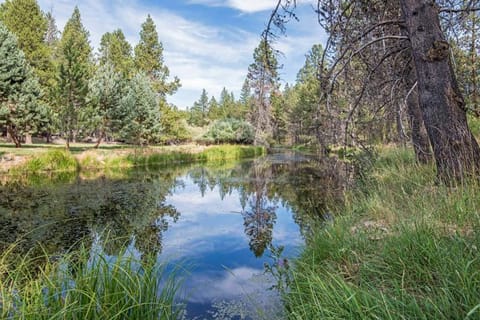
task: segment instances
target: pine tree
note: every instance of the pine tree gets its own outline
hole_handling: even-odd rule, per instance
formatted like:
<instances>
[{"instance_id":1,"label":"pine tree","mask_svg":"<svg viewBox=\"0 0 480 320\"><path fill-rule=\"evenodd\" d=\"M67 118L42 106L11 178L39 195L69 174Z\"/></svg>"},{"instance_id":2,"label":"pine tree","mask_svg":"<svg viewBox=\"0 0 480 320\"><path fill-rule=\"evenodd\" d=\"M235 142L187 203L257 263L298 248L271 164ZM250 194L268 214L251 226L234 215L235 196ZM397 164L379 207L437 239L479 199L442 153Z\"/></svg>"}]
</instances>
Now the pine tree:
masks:
<instances>
[{"instance_id":1,"label":"pine tree","mask_svg":"<svg viewBox=\"0 0 480 320\"><path fill-rule=\"evenodd\" d=\"M194 104L190 111L191 113L189 122L194 125L197 126L201 127L207 125L209 121L208 120L208 115L209 109L208 111L209 103L208 94L206 90L204 88L198 101L194 102Z\"/></svg>"},{"instance_id":2,"label":"pine tree","mask_svg":"<svg viewBox=\"0 0 480 320\"><path fill-rule=\"evenodd\" d=\"M254 61L250 66L247 78L250 85L253 90L254 104L254 109L250 116L250 120L255 129L255 139L254 144L268 144L268 140L272 137L271 108L271 95L278 90L278 63L273 50L268 42L262 40L259 45L254 51L253 57Z\"/></svg>"},{"instance_id":3,"label":"pine tree","mask_svg":"<svg viewBox=\"0 0 480 320\"><path fill-rule=\"evenodd\" d=\"M98 148L102 140L106 138L107 134L111 133L119 123L118 117L122 96L122 78L120 74L116 72L111 64L107 63L98 68L95 74L89 84L87 118L91 128L98 133L98 139L95 148Z\"/></svg>"},{"instance_id":4,"label":"pine tree","mask_svg":"<svg viewBox=\"0 0 480 320\"><path fill-rule=\"evenodd\" d=\"M39 102L38 98L41 94L40 87L38 82L28 64L23 53L19 48L16 39L7 29L4 25L0 23L0 123L6 126L7 131L17 147L20 147L24 136L38 131L49 119L44 105Z\"/></svg>"},{"instance_id":5,"label":"pine tree","mask_svg":"<svg viewBox=\"0 0 480 320\"><path fill-rule=\"evenodd\" d=\"M101 39L99 53L100 51L100 64L104 65L108 63L114 66L115 71L121 74L126 79L130 78L133 74L134 64L132 53L132 47L126 39L124 34L120 28L110 33L110 32L104 34Z\"/></svg>"},{"instance_id":6,"label":"pine tree","mask_svg":"<svg viewBox=\"0 0 480 320\"><path fill-rule=\"evenodd\" d=\"M220 106L215 97L213 96L212 95L208 104L208 116L209 120L214 121L221 118L221 111Z\"/></svg>"},{"instance_id":7,"label":"pine tree","mask_svg":"<svg viewBox=\"0 0 480 320\"><path fill-rule=\"evenodd\" d=\"M189 133L186 127L186 122L182 114L175 106L169 105L165 103L161 103L160 107L161 117L161 142L165 144L175 143L179 142L183 142L191 138Z\"/></svg>"},{"instance_id":8,"label":"pine tree","mask_svg":"<svg viewBox=\"0 0 480 320\"><path fill-rule=\"evenodd\" d=\"M180 86L180 81L176 76L172 82L167 81L169 74L169 69L164 63L163 50L163 46L159 39L155 24L150 15L148 15L146 21L142 24L142 28L140 32L140 41L135 48L135 66L137 70L146 73L154 85L154 87L158 94L163 98L167 95L174 94Z\"/></svg>"},{"instance_id":9,"label":"pine tree","mask_svg":"<svg viewBox=\"0 0 480 320\"><path fill-rule=\"evenodd\" d=\"M219 106L220 104L220 113L219 117L220 119L233 118L237 118L235 117L236 107L235 100L233 96L233 93L228 92L228 90L224 87L221 92L220 95Z\"/></svg>"},{"instance_id":10,"label":"pine tree","mask_svg":"<svg viewBox=\"0 0 480 320\"><path fill-rule=\"evenodd\" d=\"M0 17L5 25L17 38L19 48L24 52L26 60L32 67L35 74L39 79L42 85L46 87L51 79L54 75L53 68L50 58L50 51L48 45L44 42L48 27L48 21L45 15L41 10L36 0L7 0L1 5L0 12Z\"/></svg>"},{"instance_id":11,"label":"pine tree","mask_svg":"<svg viewBox=\"0 0 480 320\"><path fill-rule=\"evenodd\" d=\"M75 140L80 130L79 115L80 111L86 106L86 96L88 92L88 81L92 70L91 55L92 50L88 41L89 34L82 24L79 8L75 7L73 14L65 26L59 46L60 59L61 59L59 71L59 91L60 119L62 127L66 136L66 145L68 149L70 142Z\"/></svg>"},{"instance_id":12,"label":"pine tree","mask_svg":"<svg viewBox=\"0 0 480 320\"><path fill-rule=\"evenodd\" d=\"M147 145L151 143L159 141L160 137L161 129L160 125L161 121L158 98L151 86L149 77L141 73L133 77L129 83L127 91L121 102L122 116L124 120L122 130L120 134L125 141L139 145Z\"/></svg>"}]
</instances>

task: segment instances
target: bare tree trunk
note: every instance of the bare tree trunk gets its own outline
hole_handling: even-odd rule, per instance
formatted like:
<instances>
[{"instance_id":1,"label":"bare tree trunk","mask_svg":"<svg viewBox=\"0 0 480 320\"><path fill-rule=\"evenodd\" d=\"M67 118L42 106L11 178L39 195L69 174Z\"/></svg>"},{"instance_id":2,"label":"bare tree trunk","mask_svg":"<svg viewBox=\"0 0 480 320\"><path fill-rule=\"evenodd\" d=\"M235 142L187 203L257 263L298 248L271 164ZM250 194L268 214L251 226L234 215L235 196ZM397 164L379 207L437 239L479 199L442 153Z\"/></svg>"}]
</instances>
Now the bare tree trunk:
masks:
<instances>
[{"instance_id":1,"label":"bare tree trunk","mask_svg":"<svg viewBox=\"0 0 480 320\"><path fill-rule=\"evenodd\" d=\"M100 133L100 135L95 146L93 147L96 149L98 149L100 144L101 144L102 141L105 136L105 132L103 129Z\"/></svg>"},{"instance_id":2,"label":"bare tree trunk","mask_svg":"<svg viewBox=\"0 0 480 320\"><path fill-rule=\"evenodd\" d=\"M8 125L7 128L7 133L10 135L11 139L14 143L16 148L20 148L21 146L21 142L19 138L16 134L14 130L11 125Z\"/></svg>"},{"instance_id":3,"label":"bare tree trunk","mask_svg":"<svg viewBox=\"0 0 480 320\"><path fill-rule=\"evenodd\" d=\"M438 176L446 182L462 179L480 172L480 149L467 124L465 103L459 90L450 59L449 44L444 39L439 20L439 11L434 1L428 0L400 0L401 5L410 41L413 59L415 64L418 83L419 101L428 135L434 152Z\"/></svg>"}]
</instances>

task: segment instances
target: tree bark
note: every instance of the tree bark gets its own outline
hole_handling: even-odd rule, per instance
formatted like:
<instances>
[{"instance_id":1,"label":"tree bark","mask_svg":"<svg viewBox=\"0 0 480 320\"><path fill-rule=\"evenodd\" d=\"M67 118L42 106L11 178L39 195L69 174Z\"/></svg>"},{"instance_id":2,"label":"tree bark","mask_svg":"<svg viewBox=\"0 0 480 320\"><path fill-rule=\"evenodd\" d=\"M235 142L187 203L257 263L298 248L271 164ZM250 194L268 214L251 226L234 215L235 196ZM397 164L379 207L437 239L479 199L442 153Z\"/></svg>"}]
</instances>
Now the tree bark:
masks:
<instances>
[{"instance_id":1,"label":"tree bark","mask_svg":"<svg viewBox=\"0 0 480 320\"><path fill-rule=\"evenodd\" d=\"M439 10L434 1L430 0L400 0L412 51L412 55L416 70L418 85L419 100L426 129L431 143L435 158L438 176L445 182L450 182L480 173L480 149L467 124L465 103L459 90L450 59L449 45L445 38L440 26L439 17Z\"/></svg>"},{"instance_id":2,"label":"tree bark","mask_svg":"<svg viewBox=\"0 0 480 320\"><path fill-rule=\"evenodd\" d=\"M19 138L16 134L14 129L13 129L11 125L8 125L7 128L7 132L10 136L15 145L16 148L20 148L21 146L21 142Z\"/></svg>"},{"instance_id":3,"label":"tree bark","mask_svg":"<svg viewBox=\"0 0 480 320\"><path fill-rule=\"evenodd\" d=\"M408 96L406 100L407 104L407 111L410 124L411 132L411 138L417 162L424 164L431 162L433 159L431 151L430 144L424 123L423 118L418 99L418 91L415 87L412 92Z\"/></svg>"},{"instance_id":4,"label":"tree bark","mask_svg":"<svg viewBox=\"0 0 480 320\"><path fill-rule=\"evenodd\" d=\"M31 145L32 143L32 135L30 133L26 133L28 134L25 134L25 145Z\"/></svg>"}]
</instances>

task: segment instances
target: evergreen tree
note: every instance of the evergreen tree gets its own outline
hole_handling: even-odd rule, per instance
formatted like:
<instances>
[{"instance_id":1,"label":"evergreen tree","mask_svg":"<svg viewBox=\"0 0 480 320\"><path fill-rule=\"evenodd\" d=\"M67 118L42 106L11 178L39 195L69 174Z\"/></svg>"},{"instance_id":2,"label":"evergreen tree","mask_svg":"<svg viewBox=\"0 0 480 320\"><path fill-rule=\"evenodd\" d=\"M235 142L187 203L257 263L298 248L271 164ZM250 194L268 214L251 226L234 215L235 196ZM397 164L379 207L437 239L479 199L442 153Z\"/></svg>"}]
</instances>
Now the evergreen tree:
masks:
<instances>
[{"instance_id":1,"label":"evergreen tree","mask_svg":"<svg viewBox=\"0 0 480 320\"><path fill-rule=\"evenodd\" d=\"M212 95L208 104L208 116L209 120L214 121L221 118L221 111L220 106L215 97L213 96Z\"/></svg>"},{"instance_id":2,"label":"evergreen tree","mask_svg":"<svg viewBox=\"0 0 480 320\"><path fill-rule=\"evenodd\" d=\"M209 103L208 94L207 92L204 88L200 97L198 101L194 102L194 104L190 111L190 116L189 123L193 125L201 127L207 125L208 123L208 111Z\"/></svg>"},{"instance_id":3,"label":"evergreen tree","mask_svg":"<svg viewBox=\"0 0 480 320\"><path fill-rule=\"evenodd\" d=\"M48 86L50 79L54 77L54 71L53 66L50 60L51 56L49 48L45 41L48 28L48 21L45 15L41 10L36 0L7 0L1 5L0 12L0 17L5 25L17 38L19 48L24 52L27 62L32 66L33 70L43 86Z\"/></svg>"},{"instance_id":4,"label":"evergreen tree","mask_svg":"<svg viewBox=\"0 0 480 320\"><path fill-rule=\"evenodd\" d=\"M262 40L259 45L254 51L253 57L254 61L249 67L247 79L254 93L253 95L254 109L250 115L250 120L255 129L255 139L254 144L268 144L268 140L272 137L271 108L271 95L278 90L278 63L273 50L268 42Z\"/></svg>"},{"instance_id":5,"label":"evergreen tree","mask_svg":"<svg viewBox=\"0 0 480 320\"><path fill-rule=\"evenodd\" d=\"M240 119L245 119L246 115L253 110L252 103L253 105L253 99L251 91L251 87L248 81L248 79L245 79L240 93L240 97L238 103L238 108L241 115Z\"/></svg>"},{"instance_id":6,"label":"evergreen tree","mask_svg":"<svg viewBox=\"0 0 480 320\"><path fill-rule=\"evenodd\" d=\"M235 100L233 96L233 93L228 92L228 90L224 87L221 92L220 97L219 103L220 107L220 114L218 118L224 119L229 118L236 118L234 115L236 111L236 107Z\"/></svg>"},{"instance_id":7,"label":"evergreen tree","mask_svg":"<svg viewBox=\"0 0 480 320\"><path fill-rule=\"evenodd\" d=\"M9 135L14 142L16 147L20 147L24 136L37 132L48 120L45 106L40 103L38 99L41 93L39 84L28 64L23 53L19 48L16 39L7 29L4 25L0 23L0 124L5 126Z\"/></svg>"},{"instance_id":8,"label":"evergreen tree","mask_svg":"<svg viewBox=\"0 0 480 320\"><path fill-rule=\"evenodd\" d=\"M167 81L169 74L169 68L164 64L163 51L163 46L158 37L155 24L150 15L148 15L146 21L142 24L142 28L140 32L140 41L135 48L135 66L137 70L146 73L151 80L158 94L163 98L167 95L172 94L180 87L180 81L176 76L172 82Z\"/></svg>"},{"instance_id":9,"label":"evergreen tree","mask_svg":"<svg viewBox=\"0 0 480 320\"><path fill-rule=\"evenodd\" d=\"M98 134L98 139L95 148L98 148L103 139L105 139L108 134L113 132L115 128L119 123L118 118L120 105L122 97L122 78L120 74L116 72L111 64L107 63L98 68L94 76L90 81L89 86L88 101L87 118L91 128Z\"/></svg>"},{"instance_id":10,"label":"evergreen tree","mask_svg":"<svg viewBox=\"0 0 480 320\"><path fill-rule=\"evenodd\" d=\"M60 119L63 131L66 135L66 145L68 149L70 142L75 140L80 130L79 114L86 105L86 96L88 92L88 82L92 68L91 57L92 50L88 41L89 34L82 24L79 8L75 7L73 14L65 26L59 46L59 52L61 56L59 75L59 91Z\"/></svg>"},{"instance_id":11,"label":"evergreen tree","mask_svg":"<svg viewBox=\"0 0 480 320\"><path fill-rule=\"evenodd\" d=\"M161 142L165 144L182 142L186 141L191 138L191 137L186 127L186 122L184 117L182 114L175 106L166 104L167 103L160 103L161 121L160 123L161 127Z\"/></svg>"},{"instance_id":12,"label":"evergreen tree","mask_svg":"<svg viewBox=\"0 0 480 320\"><path fill-rule=\"evenodd\" d=\"M112 32L104 34L101 39L99 53L100 51L100 64L103 65L108 63L114 66L115 71L121 74L126 79L131 77L134 67L134 63L132 53L132 47L126 39L124 34L120 28Z\"/></svg>"},{"instance_id":13,"label":"evergreen tree","mask_svg":"<svg viewBox=\"0 0 480 320\"><path fill-rule=\"evenodd\" d=\"M158 141L160 137L161 127L160 128L161 119L157 96L151 86L149 77L141 73L133 77L129 84L126 94L123 98L121 104L121 116L124 120L122 130L120 134L125 141L139 145L146 145Z\"/></svg>"}]
</instances>

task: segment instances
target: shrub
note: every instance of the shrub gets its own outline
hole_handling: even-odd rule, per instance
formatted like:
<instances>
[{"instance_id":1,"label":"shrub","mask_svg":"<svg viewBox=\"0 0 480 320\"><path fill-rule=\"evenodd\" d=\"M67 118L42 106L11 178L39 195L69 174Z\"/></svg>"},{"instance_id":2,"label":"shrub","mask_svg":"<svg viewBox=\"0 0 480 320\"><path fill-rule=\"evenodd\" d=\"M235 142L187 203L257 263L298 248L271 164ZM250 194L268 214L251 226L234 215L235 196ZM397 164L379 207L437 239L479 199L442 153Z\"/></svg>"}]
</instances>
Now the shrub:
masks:
<instances>
[{"instance_id":1,"label":"shrub","mask_svg":"<svg viewBox=\"0 0 480 320\"><path fill-rule=\"evenodd\" d=\"M247 122L242 120L232 119L226 119L217 121L212 125L206 134L202 137L205 141L217 143L228 143L245 144L249 144L253 143L255 134L254 133L254 128Z\"/></svg>"}]
</instances>

